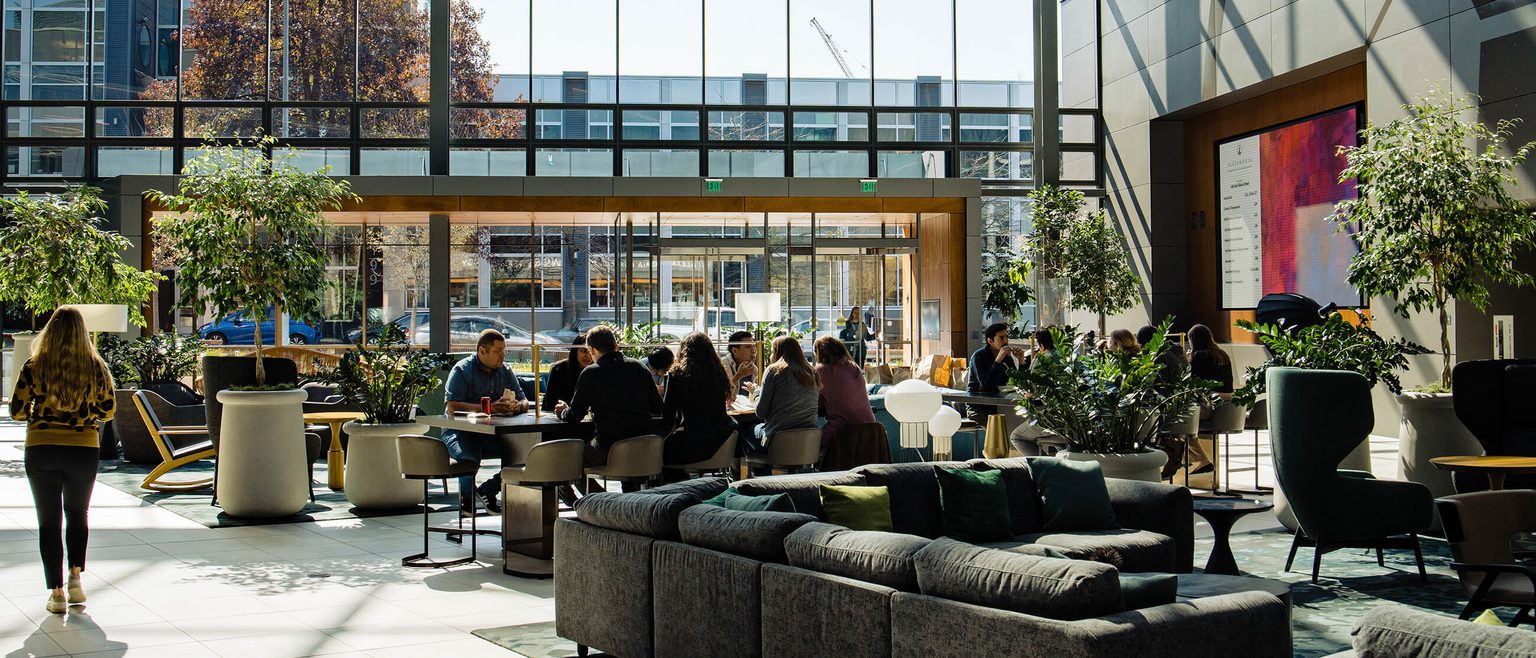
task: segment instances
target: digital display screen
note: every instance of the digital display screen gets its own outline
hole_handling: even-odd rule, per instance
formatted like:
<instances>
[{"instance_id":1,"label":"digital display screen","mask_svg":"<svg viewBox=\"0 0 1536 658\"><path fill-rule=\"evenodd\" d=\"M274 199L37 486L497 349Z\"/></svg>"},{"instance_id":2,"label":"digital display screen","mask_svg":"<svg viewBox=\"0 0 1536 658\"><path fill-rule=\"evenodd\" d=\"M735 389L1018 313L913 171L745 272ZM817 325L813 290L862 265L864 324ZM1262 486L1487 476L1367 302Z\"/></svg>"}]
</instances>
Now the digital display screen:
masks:
<instances>
[{"instance_id":1,"label":"digital display screen","mask_svg":"<svg viewBox=\"0 0 1536 658\"><path fill-rule=\"evenodd\" d=\"M1266 293L1296 292L1322 303L1354 308L1361 305L1361 293L1347 281L1348 264L1359 248L1352 238L1327 220L1336 202L1357 196L1353 182L1340 183L1337 178L1347 163L1336 147L1358 145L1358 108L1350 107L1217 143L1218 203L1223 309L1252 309Z\"/></svg>"}]
</instances>

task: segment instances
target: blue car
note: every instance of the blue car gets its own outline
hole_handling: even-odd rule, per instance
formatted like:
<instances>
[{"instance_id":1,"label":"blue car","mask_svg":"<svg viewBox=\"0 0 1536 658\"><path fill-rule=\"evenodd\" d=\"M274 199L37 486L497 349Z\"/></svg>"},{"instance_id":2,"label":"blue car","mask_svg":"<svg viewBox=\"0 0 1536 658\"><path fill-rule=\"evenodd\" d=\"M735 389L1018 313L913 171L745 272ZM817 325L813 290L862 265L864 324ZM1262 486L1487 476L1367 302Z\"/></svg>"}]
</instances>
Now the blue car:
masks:
<instances>
[{"instance_id":1,"label":"blue car","mask_svg":"<svg viewBox=\"0 0 1536 658\"><path fill-rule=\"evenodd\" d=\"M204 324L197 329L202 339L226 345L253 345L256 323L249 319L247 311L239 311L228 315L216 322ZM290 344L311 344L319 341L320 331L310 324L290 318L288 325ZM260 323L263 344L268 345L276 344L276 321L270 318Z\"/></svg>"}]
</instances>

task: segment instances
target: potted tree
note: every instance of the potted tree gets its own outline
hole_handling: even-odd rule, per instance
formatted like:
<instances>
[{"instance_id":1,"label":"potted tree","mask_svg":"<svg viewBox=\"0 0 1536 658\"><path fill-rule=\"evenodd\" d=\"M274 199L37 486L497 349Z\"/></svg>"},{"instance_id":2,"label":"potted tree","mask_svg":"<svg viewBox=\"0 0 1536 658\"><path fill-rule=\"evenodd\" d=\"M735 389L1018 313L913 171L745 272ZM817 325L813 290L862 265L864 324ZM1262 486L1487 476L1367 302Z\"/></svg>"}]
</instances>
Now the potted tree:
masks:
<instances>
[{"instance_id":1,"label":"potted tree","mask_svg":"<svg viewBox=\"0 0 1536 658\"><path fill-rule=\"evenodd\" d=\"M1108 222L1104 210L1088 213L1082 192L1046 185L1038 188L1029 195L1033 205L1033 231L1025 240L1027 252L1045 276L1064 280L1070 292L1067 306L1071 309L1091 312L1096 315L1099 335L1105 335L1107 315L1126 311L1136 303L1141 281L1131 269L1125 249L1118 234Z\"/></svg>"},{"instance_id":2,"label":"potted tree","mask_svg":"<svg viewBox=\"0 0 1536 658\"><path fill-rule=\"evenodd\" d=\"M987 253L984 258L989 261L984 268L982 285L983 307L997 312L1004 317L1010 328L1010 337L1023 338L1022 332L1027 328L1027 318L1023 317L1024 306L1035 300L1034 290L1029 284L1033 263L1026 254L1011 250Z\"/></svg>"},{"instance_id":3,"label":"potted tree","mask_svg":"<svg viewBox=\"0 0 1536 658\"><path fill-rule=\"evenodd\" d=\"M65 304L124 304L133 324L142 327L145 323L141 307L163 277L122 262L121 255L131 247L130 241L119 233L100 228L107 205L94 187L78 186L61 193L36 196L21 192L13 199L0 199L0 211L8 221L0 230L0 299L17 302L34 315L46 314ZM31 334L21 334L16 337L14 362L17 368L30 356Z\"/></svg>"},{"instance_id":4,"label":"potted tree","mask_svg":"<svg viewBox=\"0 0 1536 658\"><path fill-rule=\"evenodd\" d=\"M1353 180L1359 197L1339 202L1331 219L1353 233L1361 249L1349 264L1348 280L1368 295L1392 297L1396 313L1406 318L1415 312L1434 312L1439 330L1440 375L1431 387L1397 396L1403 410L1400 460L1405 478L1427 484L1437 496L1451 493L1449 478L1429 465L1428 459L1447 454L1479 454L1480 446L1455 416L1450 397L1452 354L1449 333L1451 300L1458 300L1486 312L1489 281L1516 286L1532 285L1532 274L1516 269L1516 258L1536 244L1536 216L1512 194L1513 172L1524 160L1533 142L1515 148L1512 155L1504 155L1513 124L1503 120L1493 127L1464 120L1477 110L1474 101L1440 91L1405 107L1406 117L1364 128L1360 147L1340 147L1348 163L1340 176L1341 183Z\"/></svg>"},{"instance_id":5,"label":"potted tree","mask_svg":"<svg viewBox=\"0 0 1536 658\"><path fill-rule=\"evenodd\" d=\"M353 506L364 509L396 509L421 503L421 490L410 481L400 478L395 446L396 437L412 431L414 411L418 401L423 395L439 386L439 371L451 363L447 355L412 349L401 328L390 324L382 331L374 345L369 345L361 338L356 346L345 354L336 370L317 376L318 380L334 384L345 402L356 406L364 415L362 419L348 422L343 428L349 437L345 479L345 494Z\"/></svg>"},{"instance_id":6,"label":"potted tree","mask_svg":"<svg viewBox=\"0 0 1536 658\"><path fill-rule=\"evenodd\" d=\"M1172 319L1165 319L1151 340L1135 356L1120 352L1057 350L1058 358L1042 360L1028 369L1013 371L1010 376L1021 413L1030 423L1065 439L1069 447L1056 456L1066 459L1100 462L1107 477L1159 481L1168 454L1149 446L1160 426L1197 404L1212 405L1215 382L1198 379L1185 368L1177 378L1164 377L1158 357ZM1072 345L1075 339L1074 329L1052 326L1052 336L1058 346Z\"/></svg>"},{"instance_id":7,"label":"potted tree","mask_svg":"<svg viewBox=\"0 0 1536 658\"><path fill-rule=\"evenodd\" d=\"M202 155L186 166L175 193L152 191L146 195L173 213L154 220L153 234L159 247L167 249L178 259L183 305L210 308L219 316L243 310L256 324L253 390L221 390L215 396L222 409L219 419L208 418L219 452L216 494L227 513L236 516L282 516L300 511L308 497L307 487L287 486L286 478L305 477L302 403L307 394L296 389L296 382L268 382L263 358L264 338L259 330L261 320L285 314L307 318L319 316L325 283L324 211L340 209L344 203L357 199L346 182L329 179L327 168L312 174L292 165L293 153L270 155L276 140L268 137L228 144L206 144ZM225 496L225 487L242 494Z\"/></svg>"}]
</instances>

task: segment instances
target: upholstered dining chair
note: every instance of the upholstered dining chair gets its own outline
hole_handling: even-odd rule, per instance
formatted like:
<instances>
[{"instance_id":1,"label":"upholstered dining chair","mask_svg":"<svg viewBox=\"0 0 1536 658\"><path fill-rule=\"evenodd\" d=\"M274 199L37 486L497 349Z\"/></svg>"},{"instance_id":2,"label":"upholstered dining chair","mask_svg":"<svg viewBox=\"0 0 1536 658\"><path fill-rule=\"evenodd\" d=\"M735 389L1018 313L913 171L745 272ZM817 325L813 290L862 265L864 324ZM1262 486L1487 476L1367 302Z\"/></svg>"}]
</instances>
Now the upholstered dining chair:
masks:
<instances>
[{"instance_id":1,"label":"upholstered dining chair","mask_svg":"<svg viewBox=\"0 0 1536 658\"><path fill-rule=\"evenodd\" d=\"M658 435L646 435L620 440L609 446L606 463L585 468L586 475L603 479L605 488L610 479L622 482L626 491L644 486L660 477L664 467L664 438Z\"/></svg>"},{"instance_id":2,"label":"upholstered dining chair","mask_svg":"<svg viewBox=\"0 0 1536 658\"><path fill-rule=\"evenodd\" d=\"M1433 500L1428 488L1415 482L1376 480L1367 472L1339 469L1340 462L1368 437L1374 423L1369 382L1356 372L1273 367L1267 371L1270 433L1278 483L1299 523L1285 567L1289 571L1299 546L1314 547L1312 581L1317 582L1323 554L1343 548L1377 548L1378 563L1382 563L1381 548L1413 549L1421 580L1428 580L1417 535L1432 524Z\"/></svg>"},{"instance_id":3,"label":"upholstered dining chair","mask_svg":"<svg viewBox=\"0 0 1536 658\"><path fill-rule=\"evenodd\" d=\"M749 455L748 462L750 466L780 469L791 472L814 467L821 459L821 431L815 427L806 429L784 430L772 434L765 452Z\"/></svg>"},{"instance_id":4,"label":"upholstered dining chair","mask_svg":"<svg viewBox=\"0 0 1536 658\"><path fill-rule=\"evenodd\" d=\"M421 480L423 489L422 522L422 552L404 557L401 561L402 566L419 568L452 566L469 563L477 559L477 536L481 534L476 524L477 512L472 508L468 516L472 525L466 534L463 528L464 513L459 514L458 529L430 527L431 508L428 496L429 480L442 480L447 491L447 480L476 473L479 467L478 462L460 462L450 457L446 447L440 440L420 434L405 434L396 438L396 445L402 478ZM462 535L470 534L470 556L446 560L435 560L430 557L429 536L434 532ZM472 506L477 497L468 496Z\"/></svg>"},{"instance_id":5,"label":"upholstered dining chair","mask_svg":"<svg viewBox=\"0 0 1536 658\"><path fill-rule=\"evenodd\" d=\"M739 437L738 433L733 431L710 458L701 461L687 464L666 465L666 468L680 470L691 476L718 473L723 473L728 478L736 477L740 462L738 454Z\"/></svg>"},{"instance_id":6,"label":"upholstered dining chair","mask_svg":"<svg viewBox=\"0 0 1536 658\"><path fill-rule=\"evenodd\" d=\"M1536 606L1536 569L1516 562L1511 541L1515 534L1536 531L1536 491L1524 489L1478 492L1448 496L1436 500L1446 538L1450 544L1454 561L1452 565L1469 600L1459 617L1466 620L1490 607L1509 606L1520 608L1518 614L1509 622L1509 626L1536 622L1530 614Z\"/></svg>"}]
</instances>

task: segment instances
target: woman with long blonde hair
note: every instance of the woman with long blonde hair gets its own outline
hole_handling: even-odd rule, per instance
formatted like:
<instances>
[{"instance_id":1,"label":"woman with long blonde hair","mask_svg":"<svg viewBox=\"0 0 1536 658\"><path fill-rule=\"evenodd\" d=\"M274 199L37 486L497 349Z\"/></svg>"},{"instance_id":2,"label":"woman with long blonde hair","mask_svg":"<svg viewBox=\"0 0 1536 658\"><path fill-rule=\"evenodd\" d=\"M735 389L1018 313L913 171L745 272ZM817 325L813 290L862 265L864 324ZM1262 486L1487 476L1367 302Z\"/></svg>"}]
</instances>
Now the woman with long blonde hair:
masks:
<instances>
[{"instance_id":1,"label":"woman with long blonde hair","mask_svg":"<svg viewBox=\"0 0 1536 658\"><path fill-rule=\"evenodd\" d=\"M817 403L820 390L820 378L805 356L803 348L797 339L787 336L781 336L774 339L771 345L771 364L766 368L756 413L762 423L755 428L755 448L760 449L767 444L775 433L785 430L815 428L817 424Z\"/></svg>"},{"instance_id":2,"label":"woman with long blonde hair","mask_svg":"<svg viewBox=\"0 0 1536 658\"><path fill-rule=\"evenodd\" d=\"M84 603L86 598L79 579L84 568L88 536L87 515L99 458L99 425L114 415L114 385L109 369L90 341L80 312L64 307L56 311L42 331L31 358L22 367L9 405L12 419L27 421L24 462L38 517L40 550L49 596L45 608L52 613L65 613L68 605ZM66 545L69 569L67 600L63 572Z\"/></svg>"}]
</instances>

